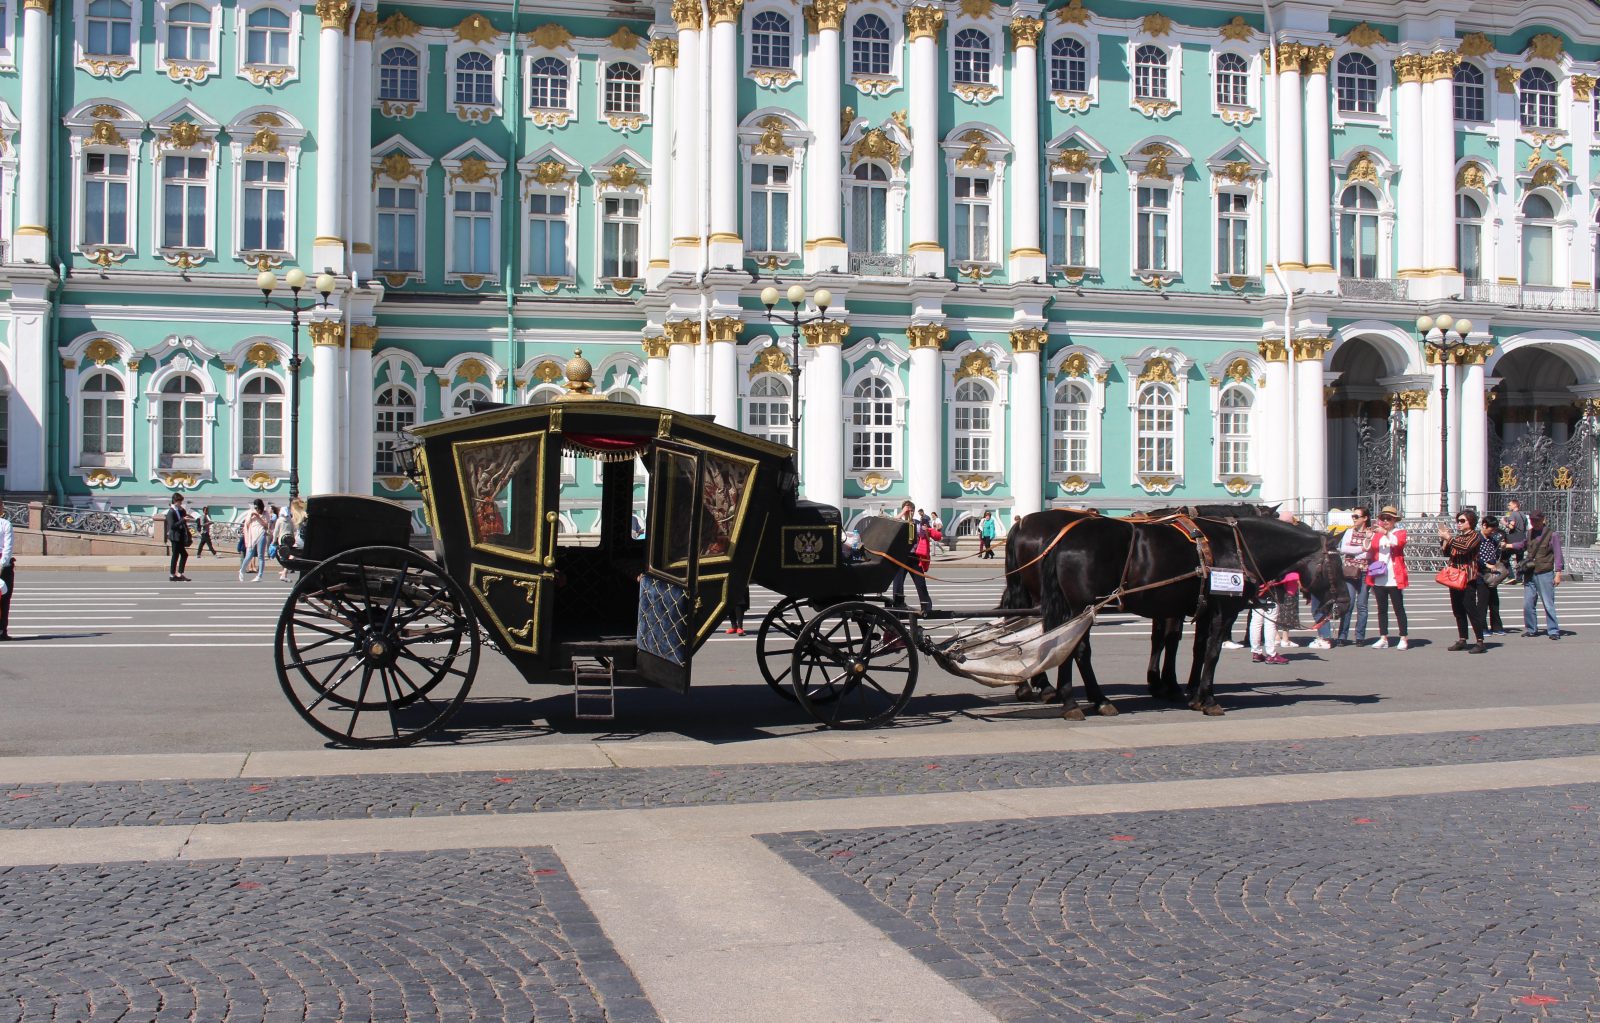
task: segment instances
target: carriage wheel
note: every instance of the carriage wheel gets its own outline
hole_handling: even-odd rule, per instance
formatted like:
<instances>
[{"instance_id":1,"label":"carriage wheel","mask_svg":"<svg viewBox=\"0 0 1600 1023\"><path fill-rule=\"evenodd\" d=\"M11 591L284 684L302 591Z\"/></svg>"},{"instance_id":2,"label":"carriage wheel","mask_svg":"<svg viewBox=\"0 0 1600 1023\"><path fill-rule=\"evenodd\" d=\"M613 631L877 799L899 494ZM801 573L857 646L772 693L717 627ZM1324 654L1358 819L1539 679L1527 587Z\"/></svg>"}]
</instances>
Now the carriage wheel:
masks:
<instances>
[{"instance_id":1,"label":"carriage wheel","mask_svg":"<svg viewBox=\"0 0 1600 1023\"><path fill-rule=\"evenodd\" d=\"M434 562L415 551L397 547L366 547L344 552L309 569L292 591L278 622L275 656L280 684L297 712L318 731L342 746L391 747L413 744L445 725L469 692L477 664L480 643L464 590Z\"/></svg>"},{"instance_id":2,"label":"carriage wheel","mask_svg":"<svg viewBox=\"0 0 1600 1023\"><path fill-rule=\"evenodd\" d=\"M803 628L796 640L790 682L797 700L816 721L834 728L865 728L887 723L907 704L914 690L919 668L911 634L900 620L883 607L863 602L849 602L824 609Z\"/></svg>"},{"instance_id":3,"label":"carriage wheel","mask_svg":"<svg viewBox=\"0 0 1600 1023\"><path fill-rule=\"evenodd\" d=\"M808 598L786 597L773 607L764 618L758 630L756 640L756 659L758 668L766 684L781 697L791 701L795 700L789 681L792 674L795 641L816 610Z\"/></svg>"}]
</instances>

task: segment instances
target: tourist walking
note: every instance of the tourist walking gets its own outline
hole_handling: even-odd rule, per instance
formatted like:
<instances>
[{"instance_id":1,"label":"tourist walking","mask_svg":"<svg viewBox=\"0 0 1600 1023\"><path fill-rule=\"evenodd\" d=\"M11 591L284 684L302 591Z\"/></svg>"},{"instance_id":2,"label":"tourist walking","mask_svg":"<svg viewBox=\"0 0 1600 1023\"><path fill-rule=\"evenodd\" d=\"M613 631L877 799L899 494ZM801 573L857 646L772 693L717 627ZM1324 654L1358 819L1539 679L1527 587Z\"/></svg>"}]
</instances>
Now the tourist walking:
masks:
<instances>
[{"instance_id":1,"label":"tourist walking","mask_svg":"<svg viewBox=\"0 0 1600 1023\"><path fill-rule=\"evenodd\" d=\"M198 513L194 518L196 541L194 555L197 559L208 546L213 556L217 555L212 535L213 520L209 513L207 506L201 506Z\"/></svg>"},{"instance_id":2,"label":"tourist walking","mask_svg":"<svg viewBox=\"0 0 1600 1023\"><path fill-rule=\"evenodd\" d=\"M1377 604L1380 636L1370 647L1374 649L1387 649L1389 645L1388 633L1389 611L1393 610L1398 628L1397 649L1408 650L1407 621L1404 603L1404 591L1410 583L1405 559L1406 531L1399 526L1400 512L1393 506L1385 506L1380 511L1377 527L1369 548L1370 557L1367 569L1368 580Z\"/></svg>"},{"instance_id":3,"label":"tourist walking","mask_svg":"<svg viewBox=\"0 0 1600 1023\"><path fill-rule=\"evenodd\" d=\"M996 534L996 524L992 512L986 510L983 515L978 528L980 547L978 558L992 560L994 557L993 544Z\"/></svg>"},{"instance_id":4,"label":"tourist walking","mask_svg":"<svg viewBox=\"0 0 1600 1023\"><path fill-rule=\"evenodd\" d=\"M242 551L238 577L242 583L248 567L254 563L254 581L259 581L265 568L267 556L267 541L270 534L270 524L268 520L264 500L257 498L243 521L241 528Z\"/></svg>"},{"instance_id":5,"label":"tourist walking","mask_svg":"<svg viewBox=\"0 0 1600 1023\"><path fill-rule=\"evenodd\" d=\"M915 530L913 552L915 560L915 572L904 566L897 569L891 586L892 607L906 608L904 593L906 577L910 576L917 592L923 614L931 613L933 606L926 583L925 576L931 565L931 544L942 536L931 528L925 515L919 516L912 502L906 501L902 504L899 517Z\"/></svg>"},{"instance_id":6,"label":"tourist walking","mask_svg":"<svg viewBox=\"0 0 1600 1023\"><path fill-rule=\"evenodd\" d=\"M1528 514L1528 533L1525 540L1506 544L1509 549L1521 555L1521 573L1524 585L1524 637L1537 636L1537 610L1540 603L1544 605L1546 632L1551 640L1560 640L1560 630L1555 604L1555 588L1560 585L1565 563L1560 535L1549 528L1543 512L1536 510Z\"/></svg>"},{"instance_id":7,"label":"tourist walking","mask_svg":"<svg viewBox=\"0 0 1600 1023\"><path fill-rule=\"evenodd\" d=\"M1347 612L1340 618L1336 641L1339 646L1350 642L1351 617L1355 618L1355 644L1365 644L1368 623L1370 590L1367 569L1372 560L1371 543L1375 533L1369 507L1363 506L1351 511L1352 524L1343 537L1339 548L1346 590L1349 600Z\"/></svg>"},{"instance_id":8,"label":"tourist walking","mask_svg":"<svg viewBox=\"0 0 1600 1023\"><path fill-rule=\"evenodd\" d=\"M1528 538L1529 516L1520 509L1520 502L1516 497L1507 500L1507 510L1500 520L1500 528L1504 536L1504 543L1510 546L1510 557L1514 567L1520 568L1523 559L1522 546Z\"/></svg>"},{"instance_id":9,"label":"tourist walking","mask_svg":"<svg viewBox=\"0 0 1600 1023\"><path fill-rule=\"evenodd\" d=\"M1502 548L1504 538L1498 527L1498 518L1491 514L1485 514L1480 523L1480 531L1484 541L1480 547L1481 574L1484 582L1483 592L1486 630L1486 635L1505 635L1506 631L1501 614L1499 587L1511 569L1505 563L1505 553Z\"/></svg>"},{"instance_id":10,"label":"tourist walking","mask_svg":"<svg viewBox=\"0 0 1600 1023\"><path fill-rule=\"evenodd\" d=\"M10 605L14 586L14 532L11 522L6 518L0 515L0 641L10 641L8 630Z\"/></svg>"},{"instance_id":11,"label":"tourist walking","mask_svg":"<svg viewBox=\"0 0 1600 1023\"><path fill-rule=\"evenodd\" d=\"M169 564L169 581L190 581L185 573L188 556L188 547L192 539L190 526L184 503L184 496L180 493L173 493L165 517L166 535L170 551Z\"/></svg>"},{"instance_id":12,"label":"tourist walking","mask_svg":"<svg viewBox=\"0 0 1600 1023\"><path fill-rule=\"evenodd\" d=\"M1463 582L1459 587L1448 584L1451 610L1456 623L1459 639L1447 649L1451 651L1467 650L1475 654L1486 653L1481 570L1481 551L1484 541L1479 532L1476 512L1468 509L1457 512L1454 532L1442 524L1439 530L1441 549L1447 560L1447 570L1454 569ZM1475 642L1469 646L1468 637L1469 623Z\"/></svg>"}]
</instances>

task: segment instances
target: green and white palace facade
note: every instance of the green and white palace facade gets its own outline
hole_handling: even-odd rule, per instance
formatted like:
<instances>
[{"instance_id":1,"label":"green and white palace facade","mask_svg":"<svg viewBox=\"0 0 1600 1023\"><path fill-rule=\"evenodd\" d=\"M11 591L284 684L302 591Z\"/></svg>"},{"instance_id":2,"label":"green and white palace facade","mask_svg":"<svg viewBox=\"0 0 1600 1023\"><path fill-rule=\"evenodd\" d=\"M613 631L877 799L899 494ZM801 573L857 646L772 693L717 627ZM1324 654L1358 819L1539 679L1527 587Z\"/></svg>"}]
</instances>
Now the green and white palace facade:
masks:
<instances>
[{"instance_id":1,"label":"green and white palace facade","mask_svg":"<svg viewBox=\"0 0 1600 1023\"><path fill-rule=\"evenodd\" d=\"M787 442L791 401L800 405L804 492L853 516L912 500L965 530L978 515L1090 504L1115 511L1216 500L1287 501L1311 514L1374 496L1436 510L1446 470L1452 503L1493 507L1509 492L1564 492L1593 513L1595 417L1600 413L1597 211L1600 207L1600 7L1590 0L1194 0L1180 5L1129 0L565 0L0 0L0 475L7 498L151 510L176 490L217 509L288 496L292 339L288 313L262 304L258 272L333 272L339 289L302 319L302 487L417 500L393 455L403 425L461 413L470 401L539 402L563 393L566 361L580 348L612 400L661 404ZM793 337L760 303L763 287L832 292L826 318ZM563 529L583 531L597 513L598 479L576 468L566 482ZM1473 326L1443 347L1422 344L1417 318L1446 313Z\"/></svg>"}]
</instances>

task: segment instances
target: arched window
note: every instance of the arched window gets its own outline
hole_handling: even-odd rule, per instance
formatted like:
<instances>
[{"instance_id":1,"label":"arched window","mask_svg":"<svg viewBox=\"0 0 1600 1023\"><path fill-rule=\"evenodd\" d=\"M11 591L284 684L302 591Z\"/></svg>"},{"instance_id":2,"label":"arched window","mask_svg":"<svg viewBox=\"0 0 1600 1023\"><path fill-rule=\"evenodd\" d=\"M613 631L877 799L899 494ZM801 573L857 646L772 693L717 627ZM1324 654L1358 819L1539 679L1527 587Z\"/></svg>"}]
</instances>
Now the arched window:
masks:
<instances>
[{"instance_id":1,"label":"arched window","mask_svg":"<svg viewBox=\"0 0 1600 1023\"><path fill-rule=\"evenodd\" d=\"M605 76L605 113L609 115L616 114L636 114L642 112L642 76L638 65L625 62L613 62L607 66Z\"/></svg>"},{"instance_id":2,"label":"arched window","mask_svg":"<svg viewBox=\"0 0 1600 1023\"><path fill-rule=\"evenodd\" d=\"M1342 194L1340 204L1339 231L1340 275L1347 278L1373 279L1377 277L1379 266L1378 253L1379 223L1377 198L1372 192L1362 186L1349 186Z\"/></svg>"},{"instance_id":3,"label":"arched window","mask_svg":"<svg viewBox=\"0 0 1600 1023\"><path fill-rule=\"evenodd\" d=\"M894 401L892 391L887 382L877 378L867 378L856 385L852 397L850 427L851 471L877 470L893 470L895 461Z\"/></svg>"},{"instance_id":4,"label":"arched window","mask_svg":"<svg viewBox=\"0 0 1600 1023\"><path fill-rule=\"evenodd\" d=\"M260 65L285 66L290 63L290 16L277 8L263 7L251 12L247 20L247 63Z\"/></svg>"},{"instance_id":5,"label":"arched window","mask_svg":"<svg viewBox=\"0 0 1600 1023\"><path fill-rule=\"evenodd\" d=\"M790 422L790 382L781 375L768 373L757 377L751 384L748 398L745 403L745 433L774 443L788 445L791 439Z\"/></svg>"},{"instance_id":6,"label":"arched window","mask_svg":"<svg viewBox=\"0 0 1600 1023\"><path fill-rule=\"evenodd\" d=\"M1486 80L1483 70L1473 63L1463 62L1456 68L1453 78L1454 113L1456 121L1481 122L1486 120Z\"/></svg>"},{"instance_id":7,"label":"arched window","mask_svg":"<svg viewBox=\"0 0 1600 1023\"><path fill-rule=\"evenodd\" d=\"M858 166L853 174L850 252L883 253L887 248L888 173L877 164L866 163Z\"/></svg>"},{"instance_id":8,"label":"arched window","mask_svg":"<svg viewBox=\"0 0 1600 1023\"><path fill-rule=\"evenodd\" d=\"M1556 80L1551 73L1540 67L1529 67L1521 74L1519 82L1519 99L1520 121L1523 128L1548 129L1557 129L1559 98Z\"/></svg>"},{"instance_id":9,"label":"arched window","mask_svg":"<svg viewBox=\"0 0 1600 1023\"><path fill-rule=\"evenodd\" d=\"M880 16L870 13L861 15L854 23L851 42L851 73L855 75L886 76L891 75L891 33L887 22Z\"/></svg>"},{"instance_id":10,"label":"arched window","mask_svg":"<svg viewBox=\"0 0 1600 1023\"><path fill-rule=\"evenodd\" d=\"M1534 286L1550 286L1554 284L1554 220L1556 212L1552 203L1543 195L1536 193L1527 196L1522 205L1522 284Z\"/></svg>"},{"instance_id":11,"label":"arched window","mask_svg":"<svg viewBox=\"0 0 1600 1023\"><path fill-rule=\"evenodd\" d=\"M211 14L205 7L194 3L181 3L171 8L167 20L167 46L166 57L170 59L193 61L210 61Z\"/></svg>"},{"instance_id":12,"label":"arched window","mask_svg":"<svg viewBox=\"0 0 1600 1023\"><path fill-rule=\"evenodd\" d=\"M1170 387L1162 384L1147 384L1138 393L1136 411L1136 469L1139 474L1171 475L1177 473L1176 458L1176 395Z\"/></svg>"},{"instance_id":13,"label":"arched window","mask_svg":"<svg viewBox=\"0 0 1600 1023\"><path fill-rule=\"evenodd\" d=\"M1243 56L1233 53L1223 53L1218 56L1216 64L1216 101L1219 106L1245 107L1249 102L1249 64Z\"/></svg>"},{"instance_id":14,"label":"arched window","mask_svg":"<svg viewBox=\"0 0 1600 1023\"><path fill-rule=\"evenodd\" d=\"M379 68L378 99L386 101L405 102L418 102L420 98L420 61L416 51L404 46L395 46L384 50L380 57Z\"/></svg>"},{"instance_id":15,"label":"arched window","mask_svg":"<svg viewBox=\"0 0 1600 1023\"><path fill-rule=\"evenodd\" d=\"M529 92L529 107L541 109L564 109L568 106L569 66L565 61L555 57L542 57L533 61L530 67Z\"/></svg>"},{"instance_id":16,"label":"arched window","mask_svg":"<svg viewBox=\"0 0 1600 1023\"><path fill-rule=\"evenodd\" d=\"M792 33L790 19L781 13L769 10L757 13L751 21L751 67L767 69L790 69L792 61Z\"/></svg>"},{"instance_id":17,"label":"arched window","mask_svg":"<svg viewBox=\"0 0 1600 1023\"><path fill-rule=\"evenodd\" d=\"M82 465L99 465L123 461L126 453L125 426L126 405L124 388L121 380L113 373L102 371L90 375L84 382L81 389L81 445Z\"/></svg>"},{"instance_id":18,"label":"arched window","mask_svg":"<svg viewBox=\"0 0 1600 1023\"><path fill-rule=\"evenodd\" d=\"M204 404L200 382L191 376L179 376L170 380L162 386L159 417L160 429L160 465L170 466L180 459L204 455Z\"/></svg>"},{"instance_id":19,"label":"arched window","mask_svg":"<svg viewBox=\"0 0 1600 1023\"><path fill-rule=\"evenodd\" d=\"M448 416L452 418L471 414L471 404L481 402L486 403L494 401L487 387L476 384L469 384L462 387L454 394Z\"/></svg>"},{"instance_id":20,"label":"arched window","mask_svg":"<svg viewBox=\"0 0 1600 1023\"><path fill-rule=\"evenodd\" d=\"M1090 472L1091 419L1092 405L1088 387L1080 381L1065 380L1055 389L1052 410L1051 433L1051 473L1059 475Z\"/></svg>"},{"instance_id":21,"label":"arched window","mask_svg":"<svg viewBox=\"0 0 1600 1023\"><path fill-rule=\"evenodd\" d=\"M494 62L492 56L478 51L468 51L458 57L456 63L455 100L456 104L489 106L494 103Z\"/></svg>"},{"instance_id":22,"label":"arched window","mask_svg":"<svg viewBox=\"0 0 1600 1023\"><path fill-rule=\"evenodd\" d=\"M954 449L953 467L956 472L984 472L990 470L990 456L993 445L992 426L992 392L988 384L978 379L969 378L956 385L952 407L952 429Z\"/></svg>"},{"instance_id":23,"label":"arched window","mask_svg":"<svg viewBox=\"0 0 1600 1023\"><path fill-rule=\"evenodd\" d=\"M564 394L563 388L554 384L543 384L534 388L527 397L526 404L531 405L540 405L554 402Z\"/></svg>"},{"instance_id":24,"label":"arched window","mask_svg":"<svg viewBox=\"0 0 1600 1023\"><path fill-rule=\"evenodd\" d=\"M402 471L394 451L401 441L401 431L413 425L416 420L416 403L413 393L404 386L391 384L378 393L375 403L375 447L374 474L389 476L397 475Z\"/></svg>"},{"instance_id":25,"label":"arched window","mask_svg":"<svg viewBox=\"0 0 1600 1023\"><path fill-rule=\"evenodd\" d=\"M1339 112L1371 114L1377 112L1378 82L1378 67L1372 59L1361 53L1347 53L1339 58L1336 67L1336 79L1335 86Z\"/></svg>"},{"instance_id":26,"label":"arched window","mask_svg":"<svg viewBox=\"0 0 1600 1023\"><path fill-rule=\"evenodd\" d=\"M615 387L605 393L606 398L614 403L635 405L640 404L640 400L633 390L626 387Z\"/></svg>"},{"instance_id":27,"label":"arched window","mask_svg":"<svg viewBox=\"0 0 1600 1023\"><path fill-rule=\"evenodd\" d=\"M84 51L88 54L100 56L130 56L132 51L132 13L130 5L126 0L93 0L87 6L85 23L86 35Z\"/></svg>"},{"instance_id":28,"label":"arched window","mask_svg":"<svg viewBox=\"0 0 1600 1023\"><path fill-rule=\"evenodd\" d=\"M953 45L954 80L959 83L970 84L987 84L990 79L992 61L990 39L986 33L973 27L956 32Z\"/></svg>"},{"instance_id":29,"label":"arched window","mask_svg":"<svg viewBox=\"0 0 1600 1023\"><path fill-rule=\"evenodd\" d=\"M1218 474L1224 476L1247 475L1252 472L1251 447L1251 422L1253 396L1248 388L1235 384L1224 389L1219 397L1218 438Z\"/></svg>"},{"instance_id":30,"label":"arched window","mask_svg":"<svg viewBox=\"0 0 1600 1023\"><path fill-rule=\"evenodd\" d=\"M1482 208L1476 198L1467 194L1458 194L1456 198L1456 220L1458 265L1466 281L1476 281L1484 278L1482 242L1483 237Z\"/></svg>"},{"instance_id":31,"label":"arched window","mask_svg":"<svg viewBox=\"0 0 1600 1023\"><path fill-rule=\"evenodd\" d=\"M1052 42L1050 60L1050 87L1052 92L1087 93L1088 73L1087 49L1081 41L1070 37L1062 37Z\"/></svg>"},{"instance_id":32,"label":"arched window","mask_svg":"<svg viewBox=\"0 0 1600 1023\"><path fill-rule=\"evenodd\" d=\"M245 460L242 466L249 467L255 459L280 459L283 454L284 394L282 384L272 377L259 375L247 381L242 390L241 437L241 454Z\"/></svg>"},{"instance_id":33,"label":"arched window","mask_svg":"<svg viewBox=\"0 0 1600 1023\"><path fill-rule=\"evenodd\" d=\"M1166 50L1158 46L1147 44L1138 47L1135 52L1134 69L1134 87L1136 99L1166 99L1168 95L1168 56Z\"/></svg>"}]
</instances>

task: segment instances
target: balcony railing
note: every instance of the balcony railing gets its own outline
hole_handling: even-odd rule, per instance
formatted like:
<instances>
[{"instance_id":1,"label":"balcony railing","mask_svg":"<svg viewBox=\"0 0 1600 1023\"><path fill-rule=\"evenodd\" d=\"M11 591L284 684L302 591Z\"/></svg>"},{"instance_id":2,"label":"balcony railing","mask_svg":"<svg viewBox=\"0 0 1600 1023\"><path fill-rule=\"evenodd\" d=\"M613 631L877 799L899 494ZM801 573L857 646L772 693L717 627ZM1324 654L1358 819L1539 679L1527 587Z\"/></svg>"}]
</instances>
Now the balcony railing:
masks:
<instances>
[{"instance_id":1,"label":"balcony railing","mask_svg":"<svg viewBox=\"0 0 1600 1023\"><path fill-rule=\"evenodd\" d=\"M849 273L861 276L892 277L908 278L912 275L910 258L906 255L890 253L851 252L849 256Z\"/></svg>"},{"instance_id":2,"label":"balcony railing","mask_svg":"<svg viewBox=\"0 0 1600 1023\"><path fill-rule=\"evenodd\" d=\"M1512 308L1560 311L1595 311L1597 307L1596 294L1593 290L1550 287L1468 280L1465 285L1464 297L1467 301L1488 303Z\"/></svg>"},{"instance_id":3,"label":"balcony railing","mask_svg":"<svg viewBox=\"0 0 1600 1023\"><path fill-rule=\"evenodd\" d=\"M1405 301L1408 295L1409 281L1402 279L1368 278L1350 278L1342 277L1339 281L1339 289L1341 297L1379 301Z\"/></svg>"}]
</instances>

